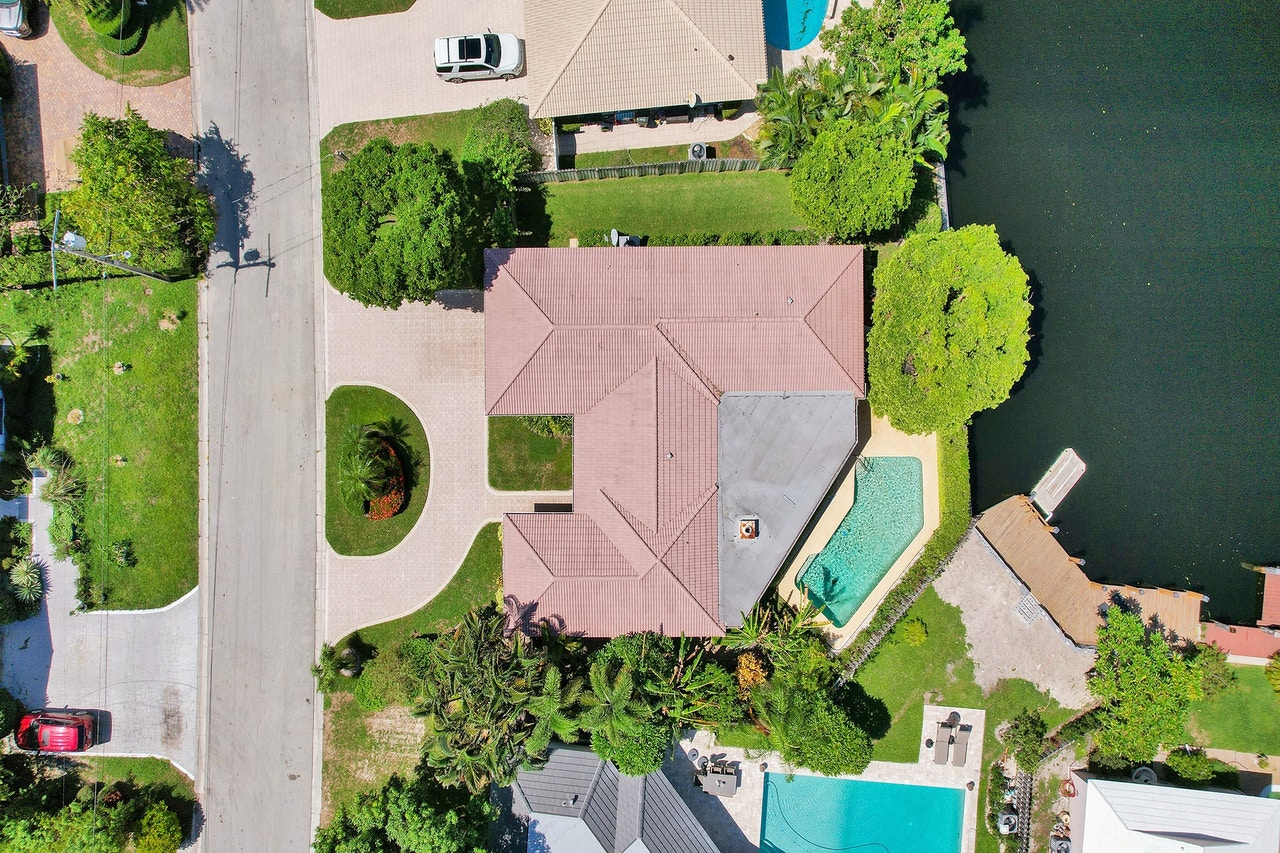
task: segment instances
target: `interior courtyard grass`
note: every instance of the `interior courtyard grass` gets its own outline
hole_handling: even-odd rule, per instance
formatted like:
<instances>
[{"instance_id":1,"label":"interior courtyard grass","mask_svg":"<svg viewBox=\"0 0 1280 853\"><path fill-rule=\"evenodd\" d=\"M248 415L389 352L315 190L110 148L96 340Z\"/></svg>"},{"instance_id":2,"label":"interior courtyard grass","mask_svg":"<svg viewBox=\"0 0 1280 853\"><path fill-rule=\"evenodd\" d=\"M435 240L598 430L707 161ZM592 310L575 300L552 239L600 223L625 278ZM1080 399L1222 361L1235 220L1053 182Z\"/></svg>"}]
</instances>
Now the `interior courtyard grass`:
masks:
<instances>
[{"instance_id":1,"label":"interior courtyard grass","mask_svg":"<svg viewBox=\"0 0 1280 853\"><path fill-rule=\"evenodd\" d=\"M326 495L325 528L327 541L336 552L343 555L364 556L385 553L403 540L415 525L425 505L429 489L430 457L426 434L418 418L404 401L389 392L369 386L340 386L332 392L325 404L326 418ZM343 437L351 427L371 424L399 424L403 429L396 442L407 455L401 461L406 463L406 501L400 512L389 519L374 521L352 512L342 503L338 475Z\"/></svg>"},{"instance_id":2,"label":"interior courtyard grass","mask_svg":"<svg viewBox=\"0 0 1280 853\"><path fill-rule=\"evenodd\" d=\"M572 442L570 438L549 437L536 434L523 424L518 417L490 417L488 423L488 468L490 485L495 489L507 491L565 490L572 488Z\"/></svg>"},{"instance_id":3,"label":"interior courtyard grass","mask_svg":"<svg viewBox=\"0 0 1280 853\"><path fill-rule=\"evenodd\" d=\"M1193 703L1189 727L1194 741L1210 747L1280 756L1280 698L1271 687L1261 666L1231 666L1237 676L1237 685L1211 700L1203 700Z\"/></svg>"}]
</instances>

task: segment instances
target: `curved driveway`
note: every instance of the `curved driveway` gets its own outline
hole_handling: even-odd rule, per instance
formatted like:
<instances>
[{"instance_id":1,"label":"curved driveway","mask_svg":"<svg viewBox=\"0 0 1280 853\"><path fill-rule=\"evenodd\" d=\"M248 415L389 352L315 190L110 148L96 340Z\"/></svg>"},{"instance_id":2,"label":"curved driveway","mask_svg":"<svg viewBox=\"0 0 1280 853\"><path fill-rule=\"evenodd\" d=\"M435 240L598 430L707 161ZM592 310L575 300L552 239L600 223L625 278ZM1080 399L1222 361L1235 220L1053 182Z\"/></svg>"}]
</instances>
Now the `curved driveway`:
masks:
<instances>
[{"instance_id":1,"label":"curved driveway","mask_svg":"<svg viewBox=\"0 0 1280 853\"><path fill-rule=\"evenodd\" d=\"M484 322L480 310L408 303L394 311L364 307L332 289L326 288L326 394L342 384L374 385L398 395L415 412L427 433L431 461L427 503L417 524L404 541L387 553L371 557L343 557L329 549L324 639L332 643L355 629L402 616L419 608L443 587L459 567L480 527L507 512L531 511L535 501L566 502L570 492L496 492L487 485L487 421L484 409ZM461 301L480 306L480 292L444 294L450 304Z\"/></svg>"}]
</instances>

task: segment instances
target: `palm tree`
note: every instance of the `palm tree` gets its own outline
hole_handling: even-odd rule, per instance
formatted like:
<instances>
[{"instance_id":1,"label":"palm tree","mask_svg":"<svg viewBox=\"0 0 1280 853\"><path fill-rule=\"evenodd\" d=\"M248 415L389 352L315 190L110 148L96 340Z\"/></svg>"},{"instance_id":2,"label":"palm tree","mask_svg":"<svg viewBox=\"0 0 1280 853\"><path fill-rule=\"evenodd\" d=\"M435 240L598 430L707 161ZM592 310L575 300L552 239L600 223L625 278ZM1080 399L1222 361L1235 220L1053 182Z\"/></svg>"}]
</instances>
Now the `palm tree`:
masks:
<instances>
[{"instance_id":1,"label":"palm tree","mask_svg":"<svg viewBox=\"0 0 1280 853\"><path fill-rule=\"evenodd\" d=\"M606 663L597 662L591 666L590 675L591 691L582 698L586 710L580 721L582 728L600 735L616 745L654 715L654 710L637 697L632 671L629 666L622 666L611 679Z\"/></svg>"},{"instance_id":2,"label":"palm tree","mask_svg":"<svg viewBox=\"0 0 1280 853\"><path fill-rule=\"evenodd\" d=\"M339 457L337 474L339 488L345 506L354 514L363 515L366 503L386 494L402 474L401 464L394 454L388 452L389 445L380 424L375 424L351 425L345 434Z\"/></svg>"},{"instance_id":3,"label":"palm tree","mask_svg":"<svg viewBox=\"0 0 1280 853\"><path fill-rule=\"evenodd\" d=\"M576 742L580 731L578 720L572 713L582 695L583 687L580 680L574 679L565 682L559 669L552 666L547 671L542 690L528 702L528 711L537 721L526 745L529 755L541 755L546 751L553 735L562 742L569 743Z\"/></svg>"},{"instance_id":4,"label":"palm tree","mask_svg":"<svg viewBox=\"0 0 1280 853\"><path fill-rule=\"evenodd\" d=\"M43 575L44 565L37 559L31 556L27 556L20 559L11 567L9 577L10 583L14 589L16 597L24 604L33 604L39 601L43 594Z\"/></svg>"}]
</instances>

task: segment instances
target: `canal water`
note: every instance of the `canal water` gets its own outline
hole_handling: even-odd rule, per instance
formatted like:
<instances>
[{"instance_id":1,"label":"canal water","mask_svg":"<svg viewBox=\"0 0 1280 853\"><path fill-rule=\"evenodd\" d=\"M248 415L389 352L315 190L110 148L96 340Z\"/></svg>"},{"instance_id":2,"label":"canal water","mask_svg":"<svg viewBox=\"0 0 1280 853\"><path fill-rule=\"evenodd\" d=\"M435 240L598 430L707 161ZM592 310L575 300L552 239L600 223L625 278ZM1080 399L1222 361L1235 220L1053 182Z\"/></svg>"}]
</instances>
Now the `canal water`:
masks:
<instances>
[{"instance_id":1,"label":"canal water","mask_svg":"<svg viewBox=\"0 0 1280 853\"><path fill-rule=\"evenodd\" d=\"M954 224L993 223L1033 278L1033 362L1010 402L975 419L972 436L974 507L982 510L1011 494L1027 492L1065 446L1075 447L1090 468L1059 510L1060 540L1096 580L1190 587L1210 594L1207 616L1253 623L1260 579L1239 564L1280 560L1280 5L1265 2L1083 2L955 3L954 15L968 39L970 71L952 84L953 144L947 171Z\"/></svg>"}]
</instances>

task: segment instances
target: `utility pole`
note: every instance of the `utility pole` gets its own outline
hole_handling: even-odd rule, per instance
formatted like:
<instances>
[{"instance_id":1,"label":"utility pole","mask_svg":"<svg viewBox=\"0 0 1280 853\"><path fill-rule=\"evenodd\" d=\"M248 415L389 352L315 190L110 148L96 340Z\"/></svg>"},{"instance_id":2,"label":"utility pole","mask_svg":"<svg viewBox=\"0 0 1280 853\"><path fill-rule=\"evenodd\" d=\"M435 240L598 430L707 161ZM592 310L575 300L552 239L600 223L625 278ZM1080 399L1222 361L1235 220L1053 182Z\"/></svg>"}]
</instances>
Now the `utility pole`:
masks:
<instances>
[{"instance_id":1,"label":"utility pole","mask_svg":"<svg viewBox=\"0 0 1280 853\"><path fill-rule=\"evenodd\" d=\"M173 277L114 260L111 256L99 256L86 251L86 244L83 238L71 231L66 232L62 240L58 240L58 227L60 219L60 209L56 209L50 250L53 286L56 293L57 287L57 275L56 256L59 251L158 281L170 283L176 280ZM123 254L127 260L131 256L127 252Z\"/></svg>"},{"instance_id":2,"label":"utility pole","mask_svg":"<svg viewBox=\"0 0 1280 853\"><path fill-rule=\"evenodd\" d=\"M51 243L50 255L52 272L53 288L55 294L57 289L57 277L56 254L58 243L57 234L58 226L60 219L60 207L55 210L55 217L53 227L53 233Z\"/></svg>"}]
</instances>

